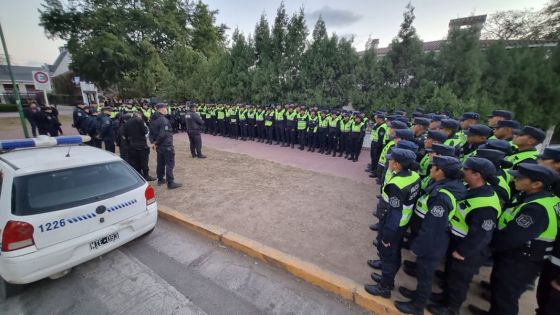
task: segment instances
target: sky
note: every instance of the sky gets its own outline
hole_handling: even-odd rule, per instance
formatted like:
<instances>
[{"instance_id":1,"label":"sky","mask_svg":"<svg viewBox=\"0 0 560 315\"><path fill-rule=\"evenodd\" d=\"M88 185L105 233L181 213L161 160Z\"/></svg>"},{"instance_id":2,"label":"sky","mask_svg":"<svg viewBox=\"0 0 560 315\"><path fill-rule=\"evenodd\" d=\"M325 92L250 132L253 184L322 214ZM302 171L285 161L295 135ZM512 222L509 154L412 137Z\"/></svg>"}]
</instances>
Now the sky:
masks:
<instances>
[{"instance_id":1,"label":"sky","mask_svg":"<svg viewBox=\"0 0 560 315\"><path fill-rule=\"evenodd\" d=\"M286 10L290 16L303 7L305 11L309 32L311 33L318 16L322 16L326 23L328 32L347 37L353 36L355 48L362 51L368 38L379 38L381 47L387 46L398 32L404 9L409 0L285 0ZM0 22L3 29L12 63L16 65L41 65L45 63L52 64L58 55L60 46L64 45L64 41L58 39L52 40L47 38L39 24L39 9L44 0L0 0ZM426 41L443 39L446 35L449 19L491 13L502 10L514 10L530 8L541 9L549 0L412 0L415 10L416 19L414 24L421 39ZM237 27L246 35L254 32L254 28L262 13L266 14L269 23L272 27L280 0L204 0L211 8L219 10L216 22L225 24L230 28L228 35Z\"/></svg>"}]
</instances>

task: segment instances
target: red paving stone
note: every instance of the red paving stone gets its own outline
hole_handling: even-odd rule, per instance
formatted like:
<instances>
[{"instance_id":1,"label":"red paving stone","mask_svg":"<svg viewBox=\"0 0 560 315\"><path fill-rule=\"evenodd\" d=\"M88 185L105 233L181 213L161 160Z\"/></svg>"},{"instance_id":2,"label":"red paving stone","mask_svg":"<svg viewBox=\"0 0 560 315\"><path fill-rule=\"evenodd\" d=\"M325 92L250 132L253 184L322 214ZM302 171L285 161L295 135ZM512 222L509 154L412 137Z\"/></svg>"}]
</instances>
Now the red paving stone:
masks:
<instances>
[{"instance_id":1,"label":"red paving stone","mask_svg":"<svg viewBox=\"0 0 560 315\"><path fill-rule=\"evenodd\" d=\"M229 152L249 155L255 158L268 160L282 164L313 171L342 177L351 179L361 183L370 184L374 185L374 180L368 176L369 174L364 171L369 163L369 150L362 150L359 161L355 162L347 160L342 157L335 157L329 156L315 152L300 151L297 146L293 149L289 148L250 141L245 141L235 140L219 136L215 136L203 134L202 141L203 145L211 148ZM186 139L186 134L179 134L175 136L177 142Z\"/></svg>"}]
</instances>

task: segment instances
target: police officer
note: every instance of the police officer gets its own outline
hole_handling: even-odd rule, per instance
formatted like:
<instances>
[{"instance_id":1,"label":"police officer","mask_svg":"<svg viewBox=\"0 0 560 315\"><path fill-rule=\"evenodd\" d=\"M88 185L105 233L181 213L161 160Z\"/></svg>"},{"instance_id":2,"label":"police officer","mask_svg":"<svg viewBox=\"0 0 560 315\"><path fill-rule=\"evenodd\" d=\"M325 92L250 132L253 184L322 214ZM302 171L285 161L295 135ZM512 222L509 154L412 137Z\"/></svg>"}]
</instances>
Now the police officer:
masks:
<instances>
[{"instance_id":1,"label":"police officer","mask_svg":"<svg viewBox=\"0 0 560 315\"><path fill-rule=\"evenodd\" d=\"M285 129L286 141L283 147L291 147L293 150L296 140L296 117L298 113L294 110L294 105L292 104L287 105L287 106L285 125Z\"/></svg>"},{"instance_id":2,"label":"police officer","mask_svg":"<svg viewBox=\"0 0 560 315\"><path fill-rule=\"evenodd\" d=\"M494 110L491 115L488 116L488 126L492 128L496 128L498 126L498 122L502 120L510 120L512 119L514 115L511 111L503 110Z\"/></svg>"},{"instance_id":3,"label":"police officer","mask_svg":"<svg viewBox=\"0 0 560 315\"><path fill-rule=\"evenodd\" d=\"M396 145L395 139L396 135L395 136L396 130L405 130L408 128L406 124L400 121L390 121L390 126L389 133L385 135L389 140L383 147L378 160L378 164L376 168L376 174L378 185L383 181L383 176L386 170L386 156L391 148Z\"/></svg>"},{"instance_id":4,"label":"police officer","mask_svg":"<svg viewBox=\"0 0 560 315\"><path fill-rule=\"evenodd\" d=\"M492 133L492 129L486 125L478 124L474 124L467 129L465 133L466 138L466 142L461 149L461 160L464 161L469 157L475 155L477 149L486 142L488 138Z\"/></svg>"},{"instance_id":5,"label":"police officer","mask_svg":"<svg viewBox=\"0 0 560 315\"><path fill-rule=\"evenodd\" d=\"M513 164L513 167L515 170L520 163L536 163L538 152L536 146L544 141L546 135L544 131L538 128L530 126L525 126L521 131L520 135L519 135L513 139L513 144L517 145L517 150L513 154L509 155L506 159Z\"/></svg>"},{"instance_id":6,"label":"police officer","mask_svg":"<svg viewBox=\"0 0 560 315\"><path fill-rule=\"evenodd\" d=\"M123 127L121 141L123 141L120 146L120 150L127 150L126 159L129 164L148 181L153 181L157 179L149 175L149 148L147 142L148 132L148 128L142 116L139 112L136 112L123 123Z\"/></svg>"},{"instance_id":7,"label":"police officer","mask_svg":"<svg viewBox=\"0 0 560 315\"><path fill-rule=\"evenodd\" d=\"M419 146L421 149L424 145L424 141L425 142L429 125L431 121L427 118L421 117L418 117L414 118L413 123L411 129L413 131L414 135L415 141Z\"/></svg>"},{"instance_id":8,"label":"police officer","mask_svg":"<svg viewBox=\"0 0 560 315\"><path fill-rule=\"evenodd\" d=\"M284 146L285 138L285 115L286 109L282 108L281 104L277 104L275 109L274 112L274 128L276 141L275 145L282 143L282 146Z\"/></svg>"},{"instance_id":9,"label":"police officer","mask_svg":"<svg viewBox=\"0 0 560 315\"><path fill-rule=\"evenodd\" d=\"M73 124L72 126L76 128L78 131L80 135L85 135L88 133L85 129L84 123L87 119L88 114L85 110L86 106L83 102L80 102L76 107L73 112Z\"/></svg>"},{"instance_id":10,"label":"police officer","mask_svg":"<svg viewBox=\"0 0 560 315\"><path fill-rule=\"evenodd\" d=\"M266 136L266 143L272 146L273 142L274 127L275 121L275 110L273 105L270 105L270 106L266 108L264 116L265 121L264 124L264 128Z\"/></svg>"},{"instance_id":11,"label":"police officer","mask_svg":"<svg viewBox=\"0 0 560 315\"><path fill-rule=\"evenodd\" d=\"M300 150L304 150L305 142L306 141L307 121L308 116L304 108L300 108L299 112L296 116L295 121L296 119L297 136L299 144L299 148Z\"/></svg>"},{"instance_id":12,"label":"police officer","mask_svg":"<svg viewBox=\"0 0 560 315\"><path fill-rule=\"evenodd\" d=\"M348 159L350 152L350 136L351 128L353 124L353 120L350 119L350 115L346 112L342 114L343 118L340 122L340 126L339 147L339 157L345 154L344 158Z\"/></svg>"},{"instance_id":13,"label":"police officer","mask_svg":"<svg viewBox=\"0 0 560 315\"><path fill-rule=\"evenodd\" d=\"M340 116L338 116L338 111L334 110L328 118L328 134L327 138L328 142L328 149L325 154L329 155L332 150L332 157L336 156L336 152L338 144L339 137L340 131Z\"/></svg>"},{"instance_id":14,"label":"police officer","mask_svg":"<svg viewBox=\"0 0 560 315\"><path fill-rule=\"evenodd\" d=\"M370 155L371 163L369 167L366 171L371 171L370 177L377 177L376 170L378 163L380 153L384 146L386 137L385 134L388 133L389 128L386 122L385 118L385 114L381 112L377 112L374 117L375 124L372 128L370 136L370 142L371 140L370 149Z\"/></svg>"},{"instance_id":15,"label":"police officer","mask_svg":"<svg viewBox=\"0 0 560 315\"><path fill-rule=\"evenodd\" d=\"M518 300L529 285L534 282L540 271L546 256L550 255L558 231L556 209L560 208L560 199L549 191L549 185L559 177L557 172L545 166L528 163L520 163L516 170L509 170L515 178L516 189L521 192L519 201L506 210L500 218L498 224L499 230L495 233L492 245L494 252L494 264L491 276L491 306L489 314L518 314ZM478 307L468 306L474 314L489 313L481 311Z\"/></svg>"},{"instance_id":16,"label":"police officer","mask_svg":"<svg viewBox=\"0 0 560 315\"><path fill-rule=\"evenodd\" d=\"M474 112L466 112L462 114L460 121L460 128L461 130L457 132L458 135L464 144L465 143L467 139L467 134L466 134L470 127L478 123L480 116L478 113Z\"/></svg>"},{"instance_id":17,"label":"police officer","mask_svg":"<svg viewBox=\"0 0 560 315\"><path fill-rule=\"evenodd\" d=\"M511 174L503 169L508 169L512 166L510 162L504 160L505 154L501 151L492 149L488 149L484 146L481 146L476 152L476 157L481 157L486 159L493 163L496 169L496 181L490 181L489 185L490 184L498 196L499 197L502 208L511 201L511 191L509 183L511 182L512 178Z\"/></svg>"},{"instance_id":18,"label":"police officer","mask_svg":"<svg viewBox=\"0 0 560 315\"><path fill-rule=\"evenodd\" d=\"M434 144L442 144L447 139L447 135L441 131L435 130L428 130L421 151L422 157L419 162L419 174L422 178L429 175L430 158L427 150L431 149Z\"/></svg>"},{"instance_id":19,"label":"police officer","mask_svg":"<svg viewBox=\"0 0 560 315\"><path fill-rule=\"evenodd\" d=\"M464 144L463 140L464 140L458 132L459 126L460 128L459 122L453 119L442 119L440 123L440 129L447 134L447 140L443 144L459 148Z\"/></svg>"},{"instance_id":20,"label":"police officer","mask_svg":"<svg viewBox=\"0 0 560 315\"><path fill-rule=\"evenodd\" d=\"M560 173L560 148L545 148L542 154L539 155L537 160L538 164L550 167L551 168ZM557 196L560 196L560 181L553 183L552 190Z\"/></svg>"},{"instance_id":21,"label":"police officer","mask_svg":"<svg viewBox=\"0 0 560 315\"><path fill-rule=\"evenodd\" d=\"M265 122L264 115L265 117L265 112L262 106L259 105L256 112L255 116L256 126L256 130L257 142L264 142L266 137L265 134L264 124Z\"/></svg>"},{"instance_id":22,"label":"police officer","mask_svg":"<svg viewBox=\"0 0 560 315\"><path fill-rule=\"evenodd\" d=\"M390 180L385 184L382 193L383 201L388 209L387 213L380 222L380 231L377 236L378 248L380 256L380 260L369 260L368 264L370 267L383 270L381 275L374 273L370 276L375 281L380 283L376 285L365 285L365 289L368 293L386 298L390 298L392 289L394 288L394 278L400 267L401 261L401 248L403 237L412 214L412 210L417 198L419 190L419 175L415 172L410 170L410 166L414 164L417 156L412 151L398 148L393 148L387 158L389 161L389 168L392 173Z\"/></svg>"},{"instance_id":23,"label":"police officer","mask_svg":"<svg viewBox=\"0 0 560 315\"><path fill-rule=\"evenodd\" d=\"M156 111L152 117L150 124L150 140L152 144L152 149L157 152L157 173L158 185L163 185L167 180L167 185L168 189L174 189L182 186L183 185L174 181L173 171L175 163L175 155L173 143L173 138L172 127L168 119L165 117L168 113L167 105L163 103L158 103L156 106Z\"/></svg>"},{"instance_id":24,"label":"police officer","mask_svg":"<svg viewBox=\"0 0 560 315\"><path fill-rule=\"evenodd\" d=\"M192 158L198 158L202 159L207 157L202 154L201 150L202 146L201 134L200 133L204 128L204 122L200 116L195 112L196 107L193 105L191 105L185 115L185 119L186 123L187 133L189 140L190 150Z\"/></svg>"},{"instance_id":25,"label":"police officer","mask_svg":"<svg viewBox=\"0 0 560 315\"><path fill-rule=\"evenodd\" d=\"M498 121L493 133L493 139L499 139L508 141L512 141L514 137L514 131L520 129L520 123L514 120L502 120Z\"/></svg>"},{"instance_id":26,"label":"police officer","mask_svg":"<svg viewBox=\"0 0 560 315\"><path fill-rule=\"evenodd\" d=\"M329 121L328 116L328 111L326 110L321 110L318 117L318 129L317 134L319 150L318 153L322 154L327 152L327 146L328 124Z\"/></svg>"},{"instance_id":27,"label":"police officer","mask_svg":"<svg viewBox=\"0 0 560 315\"><path fill-rule=\"evenodd\" d=\"M448 227L449 223L449 216L457 210L457 201L464 198L466 190L461 180L461 164L457 158L445 156L434 156L430 173L433 183L428 187L425 195L419 198L414 213L421 218L421 225L419 231L413 231L413 237L410 250L416 255L416 271L418 283L415 292L402 286L398 291L411 301L396 301L395 306L404 314L422 314L432 291L432 281L436 267L446 254L449 241Z\"/></svg>"},{"instance_id":28,"label":"police officer","mask_svg":"<svg viewBox=\"0 0 560 315\"><path fill-rule=\"evenodd\" d=\"M103 142L105 150L115 153L115 140L114 129L112 123L112 121L110 117L112 109L111 107L103 107L103 111L98 117L98 124L99 128L96 135L99 141Z\"/></svg>"},{"instance_id":29,"label":"police officer","mask_svg":"<svg viewBox=\"0 0 560 315\"><path fill-rule=\"evenodd\" d=\"M46 105L44 110L44 114L46 126L47 131L50 136L55 137L59 135L59 132L61 124L58 118L58 114L54 112L54 108L50 106Z\"/></svg>"},{"instance_id":30,"label":"police officer","mask_svg":"<svg viewBox=\"0 0 560 315\"><path fill-rule=\"evenodd\" d=\"M432 295L432 301L440 303L436 305L428 305L428 310L435 315L441 314L458 315L460 307L466 298L471 280L490 255L490 244L497 219L501 212L500 200L491 186L487 184L488 179L495 177L496 168L489 160L479 157L470 157L463 162L464 179L468 186L468 190L465 199L459 202L458 207L451 220L451 239L445 269L445 283L443 293Z\"/></svg>"},{"instance_id":31,"label":"police officer","mask_svg":"<svg viewBox=\"0 0 560 315\"><path fill-rule=\"evenodd\" d=\"M319 119L317 115L316 109L313 108L308 115L307 122L307 137L308 151L313 152L314 152L318 145L318 131Z\"/></svg>"},{"instance_id":32,"label":"police officer","mask_svg":"<svg viewBox=\"0 0 560 315\"><path fill-rule=\"evenodd\" d=\"M357 117L356 115L352 124L349 137L350 137L350 154L348 158L354 162L358 161L359 154L362 148L363 144L363 137L364 139L366 125L365 122L361 121L362 117L358 115Z\"/></svg>"}]
</instances>

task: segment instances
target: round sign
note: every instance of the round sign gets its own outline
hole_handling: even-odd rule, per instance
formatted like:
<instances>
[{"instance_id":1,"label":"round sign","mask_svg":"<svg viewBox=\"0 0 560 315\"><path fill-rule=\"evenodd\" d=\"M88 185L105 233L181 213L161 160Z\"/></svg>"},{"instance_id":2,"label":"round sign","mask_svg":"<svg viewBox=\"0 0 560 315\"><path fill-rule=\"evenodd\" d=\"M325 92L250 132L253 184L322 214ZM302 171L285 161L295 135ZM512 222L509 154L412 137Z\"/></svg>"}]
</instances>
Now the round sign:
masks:
<instances>
[{"instance_id":1,"label":"round sign","mask_svg":"<svg viewBox=\"0 0 560 315\"><path fill-rule=\"evenodd\" d=\"M45 72L41 72L39 71L34 74L34 79L39 83L44 84L42 83L47 83L49 79L47 74Z\"/></svg>"}]
</instances>

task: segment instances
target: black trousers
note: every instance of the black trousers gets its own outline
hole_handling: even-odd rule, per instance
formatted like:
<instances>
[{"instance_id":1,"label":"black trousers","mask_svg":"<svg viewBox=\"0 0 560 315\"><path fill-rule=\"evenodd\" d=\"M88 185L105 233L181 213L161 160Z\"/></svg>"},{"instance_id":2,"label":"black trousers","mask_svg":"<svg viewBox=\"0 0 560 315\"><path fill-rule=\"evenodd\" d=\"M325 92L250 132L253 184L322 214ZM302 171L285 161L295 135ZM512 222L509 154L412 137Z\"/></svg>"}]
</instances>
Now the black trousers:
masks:
<instances>
[{"instance_id":1,"label":"black trousers","mask_svg":"<svg viewBox=\"0 0 560 315\"><path fill-rule=\"evenodd\" d=\"M273 131L274 127L272 126L267 126L263 127L265 128L267 142L271 143L273 139Z\"/></svg>"},{"instance_id":2,"label":"black trousers","mask_svg":"<svg viewBox=\"0 0 560 315\"><path fill-rule=\"evenodd\" d=\"M248 126L246 121L240 121L239 125L240 131L240 137L245 138L247 137Z\"/></svg>"},{"instance_id":3,"label":"black trousers","mask_svg":"<svg viewBox=\"0 0 560 315\"><path fill-rule=\"evenodd\" d=\"M361 149L363 146L364 141L364 137L360 137L358 143L359 141L359 149L356 149L356 154L355 158L358 159L360 155L362 150Z\"/></svg>"},{"instance_id":4,"label":"black trousers","mask_svg":"<svg viewBox=\"0 0 560 315\"><path fill-rule=\"evenodd\" d=\"M329 133L328 136L328 150L334 152L338 151L337 150L338 144L338 137L336 133Z\"/></svg>"},{"instance_id":5,"label":"black trousers","mask_svg":"<svg viewBox=\"0 0 560 315\"><path fill-rule=\"evenodd\" d=\"M149 159L149 148L143 148L140 147L136 148L129 148L127 154L128 162L139 174L144 175L148 175L149 171L148 163Z\"/></svg>"},{"instance_id":6,"label":"black trousers","mask_svg":"<svg viewBox=\"0 0 560 315\"><path fill-rule=\"evenodd\" d=\"M157 167L156 172L158 180L163 180L164 176L165 176L168 184L173 183L174 179L173 171L175 164L175 156L173 147L166 147L162 148L157 148Z\"/></svg>"},{"instance_id":7,"label":"black trousers","mask_svg":"<svg viewBox=\"0 0 560 315\"><path fill-rule=\"evenodd\" d=\"M377 146L378 142L374 141L371 141L370 147L370 151L371 167L372 172L374 172L377 167L378 159L378 150Z\"/></svg>"},{"instance_id":8,"label":"black trousers","mask_svg":"<svg viewBox=\"0 0 560 315\"><path fill-rule=\"evenodd\" d=\"M339 150L337 150L341 153L345 153L348 154L349 141L349 137L348 133L342 133L340 134L339 145Z\"/></svg>"},{"instance_id":9,"label":"black trousers","mask_svg":"<svg viewBox=\"0 0 560 315\"><path fill-rule=\"evenodd\" d=\"M317 133L318 147L321 150L327 150L327 132L326 128L321 129L320 127Z\"/></svg>"},{"instance_id":10,"label":"black trousers","mask_svg":"<svg viewBox=\"0 0 560 315\"><path fill-rule=\"evenodd\" d=\"M217 120L218 127L218 131L221 136L224 136L225 134L225 123L224 119L220 119L222 120Z\"/></svg>"},{"instance_id":11,"label":"black trousers","mask_svg":"<svg viewBox=\"0 0 560 315\"><path fill-rule=\"evenodd\" d=\"M307 143L309 147L313 149L318 148L318 133L316 132L308 132L307 135Z\"/></svg>"},{"instance_id":12,"label":"black trousers","mask_svg":"<svg viewBox=\"0 0 560 315\"><path fill-rule=\"evenodd\" d=\"M201 136L199 132L189 132L188 135L191 155L194 157L198 157L202 156L201 147L202 149L202 143Z\"/></svg>"},{"instance_id":13,"label":"black trousers","mask_svg":"<svg viewBox=\"0 0 560 315\"><path fill-rule=\"evenodd\" d=\"M33 120L28 119L29 124L30 124L33 137L35 137L37 136L38 128L37 123Z\"/></svg>"},{"instance_id":14,"label":"black trousers","mask_svg":"<svg viewBox=\"0 0 560 315\"><path fill-rule=\"evenodd\" d=\"M295 128L291 127L286 127L285 130L286 138L286 142L288 145L292 145L295 144L296 140L296 132Z\"/></svg>"},{"instance_id":15,"label":"black trousers","mask_svg":"<svg viewBox=\"0 0 560 315\"><path fill-rule=\"evenodd\" d=\"M278 123L278 121L274 127L275 133L275 138L278 143L282 142L283 144L285 141L285 135L284 124L282 123Z\"/></svg>"},{"instance_id":16,"label":"black trousers","mask_svg":"<svg viewBox=\"0 0 560 315\"><path fill-rule=\"evenodd\" d=\"M531 261L523 257L515 258L494 256L494 263L491 275L491 304L490 313L494 315L505 315L518 314L518 303L521 296L526 290L528 285L534 282L538 275L543 263Z\"/></svg>"},{"instance_id":17,"label":"black trousers","mask_svg":"<svg viewBox=\"0 0 560 315\"><path fill-rule=\"evenodd\" d=\"M422 309L425 307L432 292L432 285L434 274L440 260L436 258L432 257L417 257L416 261L417 269L417 280L416 295L413 301L415 305Z\"/></svg>"},{"instance_id":18,"label":"black trousers","mask_svg":"<svg viewBox=\"0 0 560 315\"><path fill-rule=\"evenodd\" d=\"M560 309L560 291L552 287L550 283L554 279L558 279L560 275L560 267L553 264L547 260L544 264L540 275L537 290L537 301L538 307L536 311L536 315L550 315L557 314Z\"/></svg>"},{"instance_id":19,"label":"black trousers","mask_svg":"<svg viewBox=\"0 0 560 315\"><path fill-rule=\"evenodd\" d=\"M378 243L378 247L377 247L381 261L381 266L382 278L380 284L386 287L394 288L394 280L397 273L401 266L402 257L401 252L403 237L407 229L400 228L398 229L394 239L390 240L390 247L385 247L382 243L383 237L382 233L386 218L383 218L380 222L381 227L379 231L377 239Z\"/></svg>"},{"instance_id":20,"label":"black trousers","mask_svg":"<svg viewBox=\"0 0 560 315\"><path fill-rule=\"evenodd\" d=\"M446 262L445 275L446 275L444 292L446 295L446 300L448 307L459 312L460 307L466 299L469 289L470 284L473 278L478 272L484 262L486 257L482 256L466 257L463 261L453 258L450 253L452 253L453 249L450 249Z\"/></svg>"},{"instance_id":21,"label":"black trousers","mask_svg":"<svg viewBox=\"0 0 560 315\"><path fill-rule=\"evenodd\" d=\"M249 138L253 139L255 137L256 133L256 125L253 123L249 123L247 126L247 134Z\"/></svg>"},{"instance_id":22,"label":"black trousers","mask_svg":"<svg viewBox=\"0 0 560 315\"><path fill-rule=\"evenodd\" d=\"M360 137L356 137L351 134L350 135L350 148L349 152L350 154L353 159L357 159L361 150L362 146L361 139Z\"/></svg>"},{"instance_id":23,"label":"black trousers","mask_svg":"<svg viewBox=\"0 0 560 315\"><path fill-rule=\"evenodd\" d=\"M258 139L265 139L264 124L264 122L257 122L256 128L257 134Z\"/></svg>"},{"instance_id":24,"label":"black trousers","mask_svg":"<svg viewBox=\"0 0 560 315\"><path fill-rule=\"evenodd\" d=\"M103 140L104 145L105 149L106 150L110 152L115 153L115 144L113 140L112 139L110 140Z\"/></svg>"},{"instance_id":25,"label":"black trousers","mask_svg":"<svg viewBox=\"0 0 560 315\"><path fill-rule=\"evenodd\" d=\"M229 126L230 131L229 133L230 137L237 139L239 135L238 132L238 128L237 123L233 122L235 123L230 123Z\"/></svg>"},{"instance_id":26,"label":"black trousers","mask_svg":"<svg viewBox=\"0 0 560 315\"><path fill-rule=\"evenodd\" d=\"M306 131L304 130L297 130L297 134L299 142L300 148L304 148L306 139Z\"/></svg>"}]
</instances>

